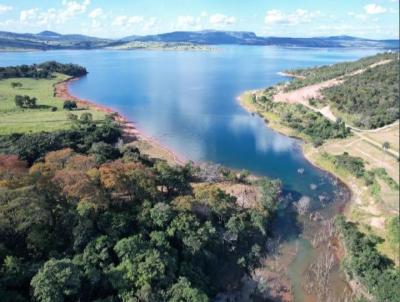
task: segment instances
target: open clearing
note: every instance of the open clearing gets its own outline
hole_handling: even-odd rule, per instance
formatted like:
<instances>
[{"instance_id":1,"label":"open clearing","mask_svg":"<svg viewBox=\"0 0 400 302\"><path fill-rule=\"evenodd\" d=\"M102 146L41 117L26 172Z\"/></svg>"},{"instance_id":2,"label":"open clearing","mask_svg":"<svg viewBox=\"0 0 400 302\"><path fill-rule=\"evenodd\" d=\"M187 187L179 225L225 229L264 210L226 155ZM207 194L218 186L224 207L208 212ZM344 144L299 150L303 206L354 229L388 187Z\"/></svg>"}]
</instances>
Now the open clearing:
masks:
<instances>
[{"instance_id":1,"label":"open clearing","mask_svg":"<svg viewBox=\"0 0 400 302\"><path fill-rule=\"evenodd\" d=\"M79 110L69 111L63 109L63 101L54 96L54 85L59 82L67 79L68 77L57 73L56 78L48 79L41 79L39 80L27 78L13 78L0 81L0 135L15 133L20 133L46 131L54 131L71 128L71 123L68 118L68 113L73 113L79 116L83 113L91 113L94 120L100 120L104 119L104 113L94 110L89 110L81 107ZM15 105L15 95L26 95L37 98L37 108L28 109L26 108L20 108ZM23 87L13 88L10 84L14 82L21 83Z\"/></svg>"},{"instance_id":2,"label":"open clearing","mask_svg":"<svg viewBox=\"0 0 400 302\"><path fill-rule=\"evenodd\" d=\"M385 142L389 142L391 148L399 152L399 123L391 128L376 132L374 132L364 133L365 136L378 142L382 144Z\"/></svg>"}]
</instances>

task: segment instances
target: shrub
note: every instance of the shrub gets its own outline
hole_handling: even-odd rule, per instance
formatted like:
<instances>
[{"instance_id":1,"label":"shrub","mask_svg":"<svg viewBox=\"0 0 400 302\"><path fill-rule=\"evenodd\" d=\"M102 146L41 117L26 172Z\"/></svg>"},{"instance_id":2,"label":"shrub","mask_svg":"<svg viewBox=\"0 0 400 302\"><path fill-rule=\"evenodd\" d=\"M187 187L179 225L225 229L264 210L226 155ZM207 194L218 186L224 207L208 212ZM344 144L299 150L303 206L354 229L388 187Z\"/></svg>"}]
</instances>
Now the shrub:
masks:
<instances>
[{"instance_id":1,"label":"shrub","mask_svg":"<svg viewBox=\"0 0 400 302\"><path fill-rule=\"evenodd\" d=\"M11 82L11 87L14 88L19 88L23 86L22 83L18 82Z\"/></svg>"},{"instance_id":2,"label":"shrub","mask_svg":"<svg viewBox=\"0 0 400 302\"><path fill-rule=\"evenodd\" d=\"M76 102L71 100L66 100L68 101L64 101L63 108L64 109L68 110L72 110L77 108L77 106Z\"/></svg>"},{"instance_id":3,"label":"shrub","mask_svg":"<svg viewBox=\"0 0 400 302\"><path fill-rule=\"evenodd\" d=\"M35 108L37 99L34 97L32 97L32 98L26 95L25 96L17 95L15 97L15 103L17 107L24 108Z\"/></svg>"}]
</instances>

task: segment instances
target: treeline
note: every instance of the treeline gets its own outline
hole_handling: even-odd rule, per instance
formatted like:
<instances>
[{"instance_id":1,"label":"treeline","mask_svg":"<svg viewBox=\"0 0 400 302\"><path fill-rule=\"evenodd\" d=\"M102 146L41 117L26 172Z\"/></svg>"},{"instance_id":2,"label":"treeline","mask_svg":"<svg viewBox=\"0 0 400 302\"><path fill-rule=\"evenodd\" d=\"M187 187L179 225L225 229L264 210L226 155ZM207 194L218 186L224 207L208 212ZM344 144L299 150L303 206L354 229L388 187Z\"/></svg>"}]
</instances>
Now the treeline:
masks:
<instances>
[{"instance_id":1,"label":"treeline","mask_svg":"<svg viewBox=\"0 0 400 302\"><path fill-rule=\"evenodd\" d=\"M77 121L73 130L59 132L17 135L2 137L0 147L5 154L0 156L0 293L3 301L208 301L221 291L231 290L238 286L244 273L249 273L257 266L264 251L269 222L275 210L280 191L280 183L263 179L259 184L262 195L258 204L248 208L238 206L235 199L210 183L204 185L203 172L191 165L172 167L162 161L149 159L133 147L114 147L121 135L119 128L110 119L100 126L86 118ZM203 185L192 186L195 181Z\"/></svg>"},{"instance_id":2,"label":"treeline","mask_svg":"<svg viewBox=\"0 0 400 302\"><path fill-rule=\"evenodd\" d=\"M285 125L307 136L314 146L319 146L323 144L325 140L333 138L344 138L350 135L350 129L345 126L345 123L340 120L336 122L332 122L327 119L321 114L315 112L300 104L290 104L273 102L271 97L267 94L260 97L253 96L253 102L255 102L264 110L275 113L280 117L280 121Z\"/></svg>"},{"instance_id":3,"label":"treeline","mask_svg":"<svg viewBox=\"0 0 400 302\"><path fill-rule=\"evenodd\" d=\"M392 123L400 118L400 98L399 91L400 71L399 60L394 58L392 62L369 69L360 74L349 77L347 77L343 83L323 90L324 97L338 110L346 114L351 114L355 126L368 129L378 128Z\"/></svg>"},{"instance_id":4,"label":"treeline","mask_svg":"<svg viewBox=\"0 0 400 302\"><path fill-rule=\"evenodd\" d=\"M285 71L285 72L299 76L305 77L304 79L298 78L293 79L285 88L288 91L296 89L328 80L348 74L358 70L366 68L371 65L380 61L387 60L396 60L398 53L382 53L372 56L363 58L354 62L349 62L339 63L331 65L326 65L314 68L298 69Z\"/></svg>"},{"instance_id":5,"label":"treeline","mask_svg":"<svg viewBox=\"0 0 400 302\"><path fill-rule=\"evenodd\" d=\"M346 251L346 256L344 264L345 270L351 279L359 281L374 298L379 302L400 301L400 272L390 260L379 253L376 248L377 243L379 243L379 238L372 236L367 236L360 232L355 224L350 222L346 222L344 216L338 216L335 222L335 225L343 239Z\"/></svg>"},{"instance_id":6,"label":"treeline","mask_svg":"<svg viewBox=\"0 0 400 302\"><path fill-rule=\"evenodd\" d=\"M14 66L4 67L0 67L0 79L15 78L27 78L42 79L51 78L54 72L61 73L67 75L76 77L86 75L88 71L84 67L74 64L65 64L59 63L55 61L50 61L41 64L25 65Z\"/></svg>"}]
</instances>

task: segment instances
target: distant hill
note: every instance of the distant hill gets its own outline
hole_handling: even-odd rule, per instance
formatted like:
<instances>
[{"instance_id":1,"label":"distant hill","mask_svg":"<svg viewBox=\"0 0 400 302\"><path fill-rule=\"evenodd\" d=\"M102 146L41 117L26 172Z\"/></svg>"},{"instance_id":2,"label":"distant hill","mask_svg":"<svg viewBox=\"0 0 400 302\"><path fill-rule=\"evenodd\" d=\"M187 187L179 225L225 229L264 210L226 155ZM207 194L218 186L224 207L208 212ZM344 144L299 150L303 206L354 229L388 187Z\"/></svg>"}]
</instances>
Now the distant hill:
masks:
<instances>
[{"instance_id":1,"label":"distant hill","mask_svg":"<svg viewBox=\"0 0 400 302\"><path fill-rule=\"evenodd\" d=\"M112 42L112 40L76 34L64 35L50 31L44 31L37 34L23 33L24 34L0 31L0 49L14 49L18 50L23 49L41 50L64 49L85 49L100 48L105 46Z\"/></svg>"},{"instance_id":2,"label":"distant hill","mask_svg":"<svg viewBox=\"0 0 400 302\"><path fill-rule=\"evenodd\" d=\"M210 30L206 31L200 31L196 32L180 31L168 33L138 37L133 40L140 41L176 42L188 42L198 44L212 44L216 45L221 44L258 45L271 45L291 47L357 47L380 48L399 48L399 40L375 40L359 38L348 36L316 37L308 38L274 37L258 37L255 33L249 32L215 31Z\"/></svg>"},{"instance_id":3,"label":"distant hill","mask_svg":"<svg viewBox=\"0 0 400 302\"><path fill-rule=\"evenodd\" d=\"M206 30L204 31L179 31L154 35L140 36L133 35L119 39L106 39L76 34L67 34L65 35L50 31L44 31L37 34L24 33L24 34L0 31L0 50L23 50L27 49L38 50L67 49L92 49L119 46L132 42L154 42L177 43L188 43L206 45L221 45L225 44L242 45L271 45L289 47L316 47L331 48L335 47L342 48L346 47L369 48L399 49L399 40L375 40L346 36L319 37L307 38L275 37L261 37L252 32L232 31L224 31Z\"/></svg>"}]
</instances>

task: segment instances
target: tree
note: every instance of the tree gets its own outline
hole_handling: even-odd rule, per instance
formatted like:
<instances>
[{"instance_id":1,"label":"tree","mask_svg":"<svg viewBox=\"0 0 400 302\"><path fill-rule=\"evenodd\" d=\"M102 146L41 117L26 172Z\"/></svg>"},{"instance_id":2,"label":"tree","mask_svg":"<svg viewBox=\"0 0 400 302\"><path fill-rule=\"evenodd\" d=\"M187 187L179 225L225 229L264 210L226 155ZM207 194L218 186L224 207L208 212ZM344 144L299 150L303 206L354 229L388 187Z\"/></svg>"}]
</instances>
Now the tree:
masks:
<instances>
[{"instance_id":1,"label":"tree","mask_svg":"<svg viewBox=\"0 0 400 302\"><path fill-rule=\"evenodd\" d=\"M24 105L24 97L20 95L16 95L15 98L15 105L18 107L22 108Z\"/></svg>"},{"instance_id":2,"label":"tree","mask_svg":"<svg viewBox=\"0 0 400 302\"><path fill-rule=\"evenodd\" d=\"M385 150L388 150L390 147L390 143L386 141L382 144L382 148Z\"/></svg>"},{"instance_id":3,"label":"tree","mask_svg":"<svg viewBox=\"0 0 400 302\"><path fill-rule=\"evenodd\" d=\"M11 87L14 88L19 88L23 86L22 83L18 82L11 82Z\"/></svg>"},{"instance_id":4,"label":"tree","mask_svg":"<svg viewBox=\"0 0 400 302\"><path fill-rule=\"evenodd\" d=\"M103 142L99 142L93 144L88 153L94 156L97 163L100 164L105 162L109 160L114 160L120 157L121 155L118 149L115 148L109 144Z\"/></svg>"},{"instance_id":5,"label":"tree","mask_svg":"<svg viewBox=\"0 0 400 302\"><path fill-rule=\"evenodd\" d=\"M69 100L65 100L67 101L64 101L63 105L63 109L70 110L76 109L77 107L77 105L75 101Z\"/></svg>"},{"instance_id":6,"label":"tree","mask_svg":"<svg viewBox=\"0 0 400 302\"><path fill-rule=\"evenodd\" d=\"M41 302L63 302L66 298L71 299L79 293L80 285L80 277L81 273L77 266L69 259L63 259L59 260L53 259L49 259L34 277L32 278L31 285L33 289L33 294L36 299ZM79 300L78 298L73 300Z\"/></svg>"},{"instance_id":7,"label":"tree","mask_svg":"<svg viewBox=\"0 0 400 302\"><path fill-rule=\"evenodd\" d=\"M180 277L177 283L173 284L168 291L168 301L173 302L205 302L209 301L208 296L201 291L197 289L192 287L190 282L184 277Z\"/></svg>"},{"instance_id":8,"label":"tree","mask_svg":"<svg viewBox=\"0 0 400 302\"><path fill-rule=\"evenodd\" d=\"M35 108L36 106L37 99L34 97L32 98L26 95L25 96L17 95L15 97L15 103L17 107L24 108Z\"/></svg>"}]
</instances>

